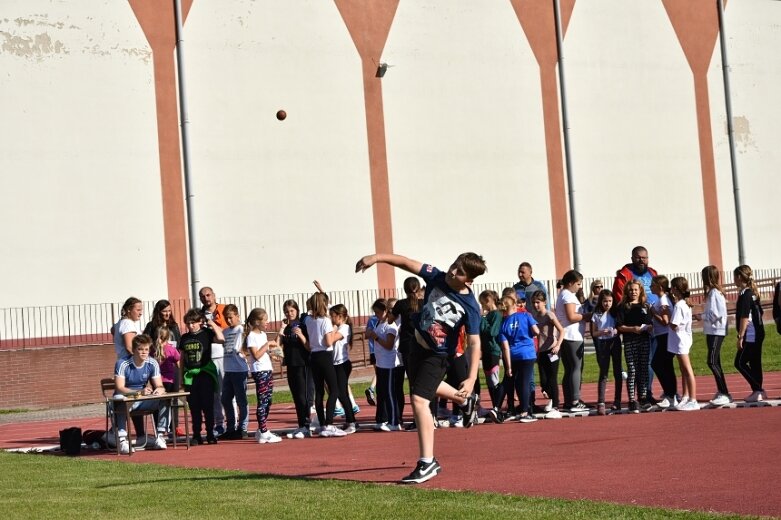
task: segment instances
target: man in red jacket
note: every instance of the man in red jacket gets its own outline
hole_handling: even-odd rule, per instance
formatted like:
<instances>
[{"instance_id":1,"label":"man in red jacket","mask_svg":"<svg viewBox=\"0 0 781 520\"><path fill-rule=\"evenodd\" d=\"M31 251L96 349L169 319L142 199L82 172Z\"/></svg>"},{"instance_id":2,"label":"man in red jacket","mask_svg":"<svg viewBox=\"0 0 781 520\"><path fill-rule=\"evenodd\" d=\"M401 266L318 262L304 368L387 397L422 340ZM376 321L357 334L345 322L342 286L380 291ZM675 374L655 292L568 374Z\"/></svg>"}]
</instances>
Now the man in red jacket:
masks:
<instances>
[{"instance_id":1,"label":"man in red jacket","mask_svg":"<svg viewBox=\"0 0 781 520\"><path fill-rule=\"evenodd\" d=\"M631 257L631 263L627 264L617 271L613 286L614 302L614 306L618 304L622 300L624 287L629 280L636 279L641 282L644 288L649 304L653 304L657 299L650 289L652 278L657 275L657 271L648 266L648 252L646 248L642 246L637 246L632 250Z\"/></svg>"}]
</instances>

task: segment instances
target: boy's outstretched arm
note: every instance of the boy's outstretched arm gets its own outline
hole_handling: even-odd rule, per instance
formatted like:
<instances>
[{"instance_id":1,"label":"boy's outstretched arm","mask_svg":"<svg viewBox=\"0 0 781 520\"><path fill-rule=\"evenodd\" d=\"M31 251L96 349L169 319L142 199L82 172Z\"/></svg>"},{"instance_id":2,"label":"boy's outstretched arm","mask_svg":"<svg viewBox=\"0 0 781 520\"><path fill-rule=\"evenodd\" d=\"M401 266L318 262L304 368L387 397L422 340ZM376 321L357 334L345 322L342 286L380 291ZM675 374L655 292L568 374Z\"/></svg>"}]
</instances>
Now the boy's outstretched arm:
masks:
<instances>
[{"instance_id":1,"label":"boy's outstretched arm","mask_svg":"<svg viewBox=\"0 0 781 520\"><path fill-rule=\"evenodd\" d=\"M416 275L419 274L423 264L420 262L400 255L392 254L377 253L365 256L356 263L356 273L361 272L378 263L385 263L404 270Z\"/></svg>"}]
</instances>

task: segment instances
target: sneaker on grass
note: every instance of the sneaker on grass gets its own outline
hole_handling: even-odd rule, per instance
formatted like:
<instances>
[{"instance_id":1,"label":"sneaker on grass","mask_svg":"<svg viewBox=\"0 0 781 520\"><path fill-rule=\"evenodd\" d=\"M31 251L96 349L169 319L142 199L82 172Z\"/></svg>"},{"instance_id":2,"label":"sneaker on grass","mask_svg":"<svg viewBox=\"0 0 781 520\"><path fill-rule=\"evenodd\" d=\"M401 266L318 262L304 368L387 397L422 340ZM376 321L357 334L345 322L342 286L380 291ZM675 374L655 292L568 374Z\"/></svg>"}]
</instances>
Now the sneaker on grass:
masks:
<instances>
[{"instance_id":1,"label":"sneaker on grass","mask_svg":"<svg viewBox=\"0 0 781 520\"><path fill-rule=\"evenodd\" d=\"M414 484L423 483L437 475L441 471L441 467L436 459L434 459L429 464L419 460L414 470L408 475L401 479L401 483Z\"/></svg>"}]
</instances>

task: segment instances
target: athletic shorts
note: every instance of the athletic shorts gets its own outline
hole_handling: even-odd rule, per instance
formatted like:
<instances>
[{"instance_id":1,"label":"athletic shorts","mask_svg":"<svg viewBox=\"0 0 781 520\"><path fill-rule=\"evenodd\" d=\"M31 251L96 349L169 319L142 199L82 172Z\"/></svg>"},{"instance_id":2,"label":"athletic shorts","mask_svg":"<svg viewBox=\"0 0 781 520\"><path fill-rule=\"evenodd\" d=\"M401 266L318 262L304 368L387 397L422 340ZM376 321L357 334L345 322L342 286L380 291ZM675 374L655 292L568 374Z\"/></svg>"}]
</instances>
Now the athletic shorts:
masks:
<instances>
[{"instance_id":1,"label":"athletic shorts","mask_svg":"<svg viewBox=\"0 0 781 520\"><path fill-rule=\"evenodd\" d=\"M437 389L447 372L449 364L449 357L436 354L432 351L424 348L418 345L414 345L410 350L408 373L410 384L410 393L417 396L431 401L435 399Z\"/></svg>"}]
</instances>

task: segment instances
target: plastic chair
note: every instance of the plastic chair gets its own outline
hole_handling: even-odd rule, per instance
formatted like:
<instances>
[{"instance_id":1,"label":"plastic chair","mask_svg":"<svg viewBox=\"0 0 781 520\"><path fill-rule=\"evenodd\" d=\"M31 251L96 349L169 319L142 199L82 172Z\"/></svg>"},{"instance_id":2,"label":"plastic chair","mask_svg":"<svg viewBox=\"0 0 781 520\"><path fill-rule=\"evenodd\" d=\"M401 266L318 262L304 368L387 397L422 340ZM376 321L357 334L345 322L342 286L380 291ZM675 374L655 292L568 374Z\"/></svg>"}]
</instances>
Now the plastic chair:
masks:
<instances>
[{"instance_id":1,"label":"plastic chair","mask_svg":"<svg viewBox=\"0 0 781 520\"><path fill-rule=\"evenodd\" d=\"M102 394L105 400L105 428L108 433L109 429L109 424L111 424L111 431L113 431L114 438L118 456L120 453L120 447L118 430L116 427L116 417L114 393L116 388L113 378L104 378L100 380ZM155 424L152 410L132 410L129 414L130 418L137 417L144 417L144 442L141 448L146 448L148 439L146 420L147 417L151 418L152 431L156 433L156 424ZM134 451L133 443L131 442L129 433L130 425L126 425L128 432L128 439L130 446L130 454Z\"/></svg>"}]
</instances>

